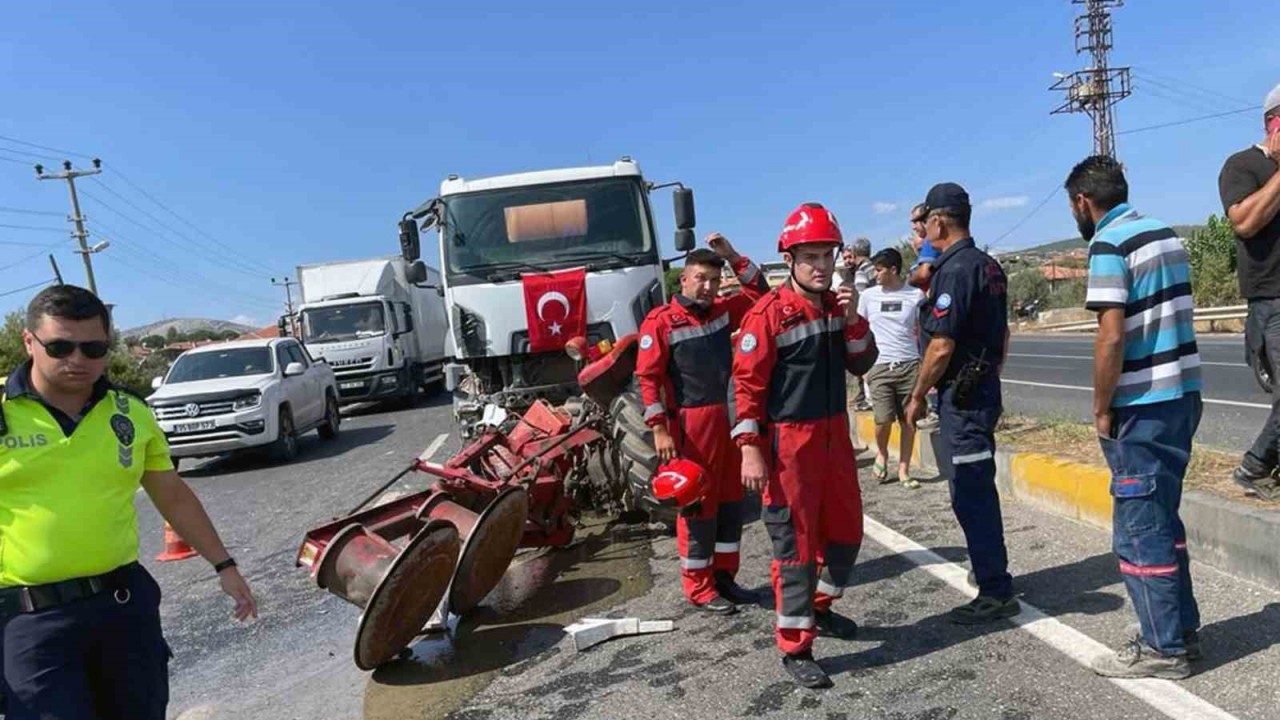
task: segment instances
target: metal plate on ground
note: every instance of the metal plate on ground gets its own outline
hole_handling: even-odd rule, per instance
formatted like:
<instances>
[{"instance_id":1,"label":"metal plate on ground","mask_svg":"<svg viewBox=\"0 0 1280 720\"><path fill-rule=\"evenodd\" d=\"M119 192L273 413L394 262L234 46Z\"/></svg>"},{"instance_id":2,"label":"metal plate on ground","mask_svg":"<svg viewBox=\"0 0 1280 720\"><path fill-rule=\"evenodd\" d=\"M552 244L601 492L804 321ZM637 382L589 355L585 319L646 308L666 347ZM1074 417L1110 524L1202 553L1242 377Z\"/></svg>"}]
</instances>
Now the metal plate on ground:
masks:
<instances>
[{"instance_id":1,"label":"metal plate on ground","mask_svg":"<svg viewBox=\"0 0 1280 720\"><path fill-rule=\"evenodd\" d=\"M361 670L371 670L392 659L418 635L439 604L447 589L459 557L461 544L456 528L447 521L433 520L413 537L389 568L374 591L361 616L354 647L354 661Z\"/></svg>"},{"instance_id":2,"label":"metal plate on ground","mask_svg":"<svg viewBox=\"0 0 1280 720\"><path fill-rule=\"evenodd\" d=\"M521 540L528 512L528 500L526 491L518 486L505 490L492 500L477 520L463 547L449 593L449 610L460 615L476 607L499 582L513 558Z\"/></svg>"}]
</instances>

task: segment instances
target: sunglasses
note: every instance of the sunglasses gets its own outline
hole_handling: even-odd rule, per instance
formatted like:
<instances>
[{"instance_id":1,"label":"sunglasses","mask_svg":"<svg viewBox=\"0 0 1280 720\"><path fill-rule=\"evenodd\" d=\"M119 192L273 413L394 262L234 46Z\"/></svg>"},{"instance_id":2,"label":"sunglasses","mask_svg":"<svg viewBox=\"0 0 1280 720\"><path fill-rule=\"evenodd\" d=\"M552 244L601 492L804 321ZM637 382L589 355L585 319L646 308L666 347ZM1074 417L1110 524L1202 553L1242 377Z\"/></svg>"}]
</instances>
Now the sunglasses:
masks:
<instances>
[{"instance_id":1,"label":"sunglasses","mask_svg":"<svg viewBox=\"0 0 1280 720\"><path fill-rule=\"evenodd\" d=\"M92 341L78 342L62 339L57 339L45 342L32 332L32 337L44 348L49 356L56 359L68 358L78 348L85 357L91 359L101 359L109 353L110 346L107 341Z\"/></svg>"}]
</instances>

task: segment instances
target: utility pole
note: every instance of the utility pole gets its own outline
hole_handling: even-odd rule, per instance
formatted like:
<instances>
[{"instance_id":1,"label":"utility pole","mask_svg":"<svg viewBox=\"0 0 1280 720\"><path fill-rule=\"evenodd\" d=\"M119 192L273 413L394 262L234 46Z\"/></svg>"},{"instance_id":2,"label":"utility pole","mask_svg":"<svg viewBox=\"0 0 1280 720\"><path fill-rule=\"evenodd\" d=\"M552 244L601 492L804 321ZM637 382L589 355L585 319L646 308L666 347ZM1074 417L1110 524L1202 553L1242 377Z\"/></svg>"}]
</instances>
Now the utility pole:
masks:
<instances>
[{"instance_id":1,"label":"utility pole","mask_svg":"<svg viewBox=\"0 0 1280 720\"><path fill-rule=\"evenodd\" d=\"M287 306L288 315L292 321L294 313L291 292L291 287L299 284L291 278L287 277L281 280L271 277L271 281L274 286L286 288Z\"/></svg>"},{"instance_id":2,"label":"utility pole","mask_svg":"<svg viewBox=\"0 0 1280 720\"><path fill-rule=\"evenodd\" d=\"M64 283L60 270L56 262L55 255L51 254L48 256L58 285L63 285Z\"/></svg>"},{"instance_id":3,"label":"utility pole","mask_svg":"<svg viewBox=\"0 0 1280 720\"><path fill-rule=\"evenodd\" d=\"M41 164L34 165L38 180L65 180L68 184L73 214L70 219L76 226L72 234L78 241L79 247L78 253L82 255L90 292L98 294L90 255L105 250L109 243L103 242L90 248L87 243L88 233L85 228L75 187L75 179L79 177L99 174L101 170L101 160L95 157L92 161L94 168L90 170L74 170L70 161L63 161L63 172L51 174L44 173L44 168Z\"/></svg>"},{"instance_id":4,"label":"utility pole","mask_svg":"<svg viewBox=\"0 0 1280 720\"><path fill-rule=\"evenodd\" d=\"M1130 67L1109 67L1109 57L1112 46L1112 26L1110 9L1123 6L1123 0L1072 0L1073 4L1085 6L1085 14L1075 19L1075 44L1077 54L1090 53L1092 61L1091 67L1068 74L1055 73L1058 79L1049 90L1066 92L1066 100L1050 114L1085 113L1091 118L1093 125L1094 154L1116 157L1113 106L1131 94Z\"/></svg>"}]
</instances>

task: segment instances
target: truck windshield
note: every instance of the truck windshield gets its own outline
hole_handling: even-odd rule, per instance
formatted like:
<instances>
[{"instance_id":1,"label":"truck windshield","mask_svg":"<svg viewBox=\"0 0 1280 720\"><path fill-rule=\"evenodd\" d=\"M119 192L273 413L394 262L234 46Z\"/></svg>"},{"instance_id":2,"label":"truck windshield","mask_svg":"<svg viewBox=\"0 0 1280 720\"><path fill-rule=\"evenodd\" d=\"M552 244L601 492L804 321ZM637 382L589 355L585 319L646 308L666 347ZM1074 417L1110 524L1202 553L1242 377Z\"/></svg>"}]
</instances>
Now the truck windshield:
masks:
<instances>
[{"instance_id":1,"label":"truck windshield","mask_svg":"<svg viewBox=\"0 0 1280 720\"><path fill-rule=\"evenodd\" d=\"M304 343L329 342L379 336L385 333L385 321L382 303L370 302L325 307L309 308L302 311L302 331Z\"/></svg>"},{"instance_id":2,"label":"truck windshield","mask_svg":"<svg viewBox=\"0 0 1280 720\"><path fill-rule=\"evenodd\" d=\"M229 349L222 351L204 351L181 356L171 369L165 382L168 384L253 375L268 374L274 372L270 349L263 347Z\"/></svg>"},{"instance_id":3,"label":"truck windshield","mask_svg":"<svg viewBox=\"0 0 1280 720\"><path fill-rule=\"evenodd\" d=\"M496 272L524 272L583 263L586 259L634 259L635 264L653 262L654 245L644 193L638 181L632 178L611 178L479 192L445 198L445 250L450 274L490 275Z\"/></svg>"}]
</instances>

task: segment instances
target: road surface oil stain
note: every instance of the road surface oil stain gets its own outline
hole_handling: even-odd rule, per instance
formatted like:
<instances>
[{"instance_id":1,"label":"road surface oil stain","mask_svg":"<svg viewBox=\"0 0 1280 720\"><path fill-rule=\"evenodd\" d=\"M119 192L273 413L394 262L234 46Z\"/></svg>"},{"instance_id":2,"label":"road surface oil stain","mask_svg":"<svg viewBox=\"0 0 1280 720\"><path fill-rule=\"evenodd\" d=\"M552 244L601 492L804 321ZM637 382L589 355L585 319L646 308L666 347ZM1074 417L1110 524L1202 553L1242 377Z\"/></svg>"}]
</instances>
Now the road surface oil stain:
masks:
<instances>
[{"instance_id":1,"label":"road surface oil stain","mask_svg":"<svg viewBox=\"0 0 1280 720\"><path fill-rule=\"evenodd\" d=\"M652 586L649 571L649 535L643 526L609 525L607 518L585 517L574 544L566 549L534 551L518 559L484 603L455 626L452 639L442 634L422 638L412 649L412 657L387 663L372 674L365 690L364 713L366 720L444 719L489 684L498 671L523 672L543 651L560 652L554 646L564 638L563 626L643 594Z\"/></svg>"}]
</instances>

